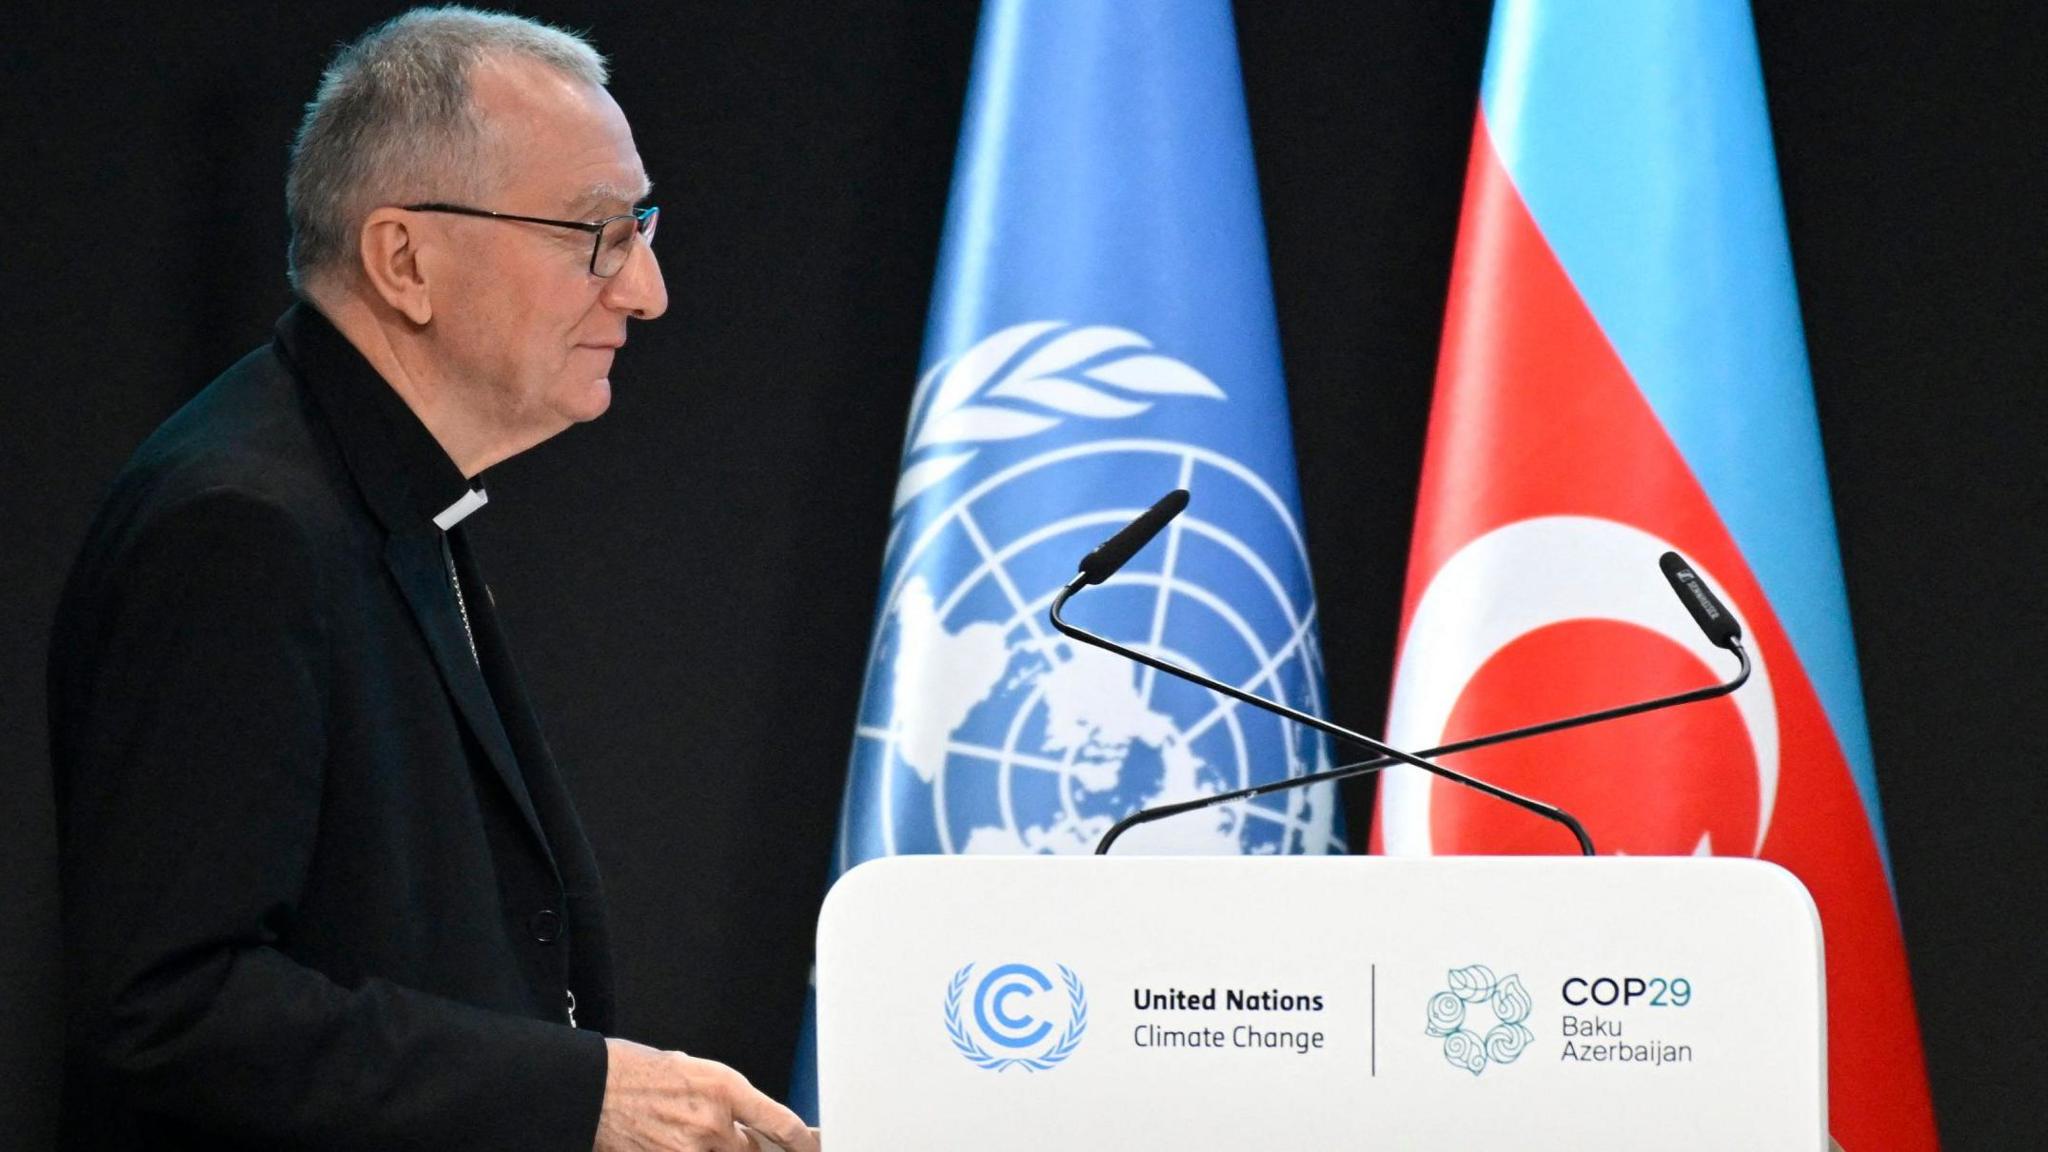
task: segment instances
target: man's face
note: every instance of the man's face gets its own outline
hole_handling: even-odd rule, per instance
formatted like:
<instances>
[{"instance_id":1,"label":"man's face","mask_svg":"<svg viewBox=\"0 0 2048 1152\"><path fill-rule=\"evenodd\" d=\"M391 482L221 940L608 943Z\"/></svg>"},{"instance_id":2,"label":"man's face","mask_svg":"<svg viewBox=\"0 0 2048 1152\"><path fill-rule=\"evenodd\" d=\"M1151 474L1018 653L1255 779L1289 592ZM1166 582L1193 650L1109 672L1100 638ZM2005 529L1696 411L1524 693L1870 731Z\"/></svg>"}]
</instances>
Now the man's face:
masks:
<instances>
[{"instance_id":1,"label":"man's face","mask_svg":"<svg viewBox=\"0 0 2048 1152\"><path fill-rule=\"evenodd\" d=\"M610 406L610 370L616 350L626 339L628 318L652 319L667 308L665 285L652 250L638 241L624 268L609 279L590 274L592 234L528 223L443 216L434 219L450 241L433 256L434 314L427 331L465 405L508 438L536 444L574 423L594 419ZM593 221L630 211L647 192L648 182L623 113L606 92L524 61L486 61L472 79L473 98L500 175L485 202L471 205L492 211L564 220Z\"/></svg>"}]
</instances>

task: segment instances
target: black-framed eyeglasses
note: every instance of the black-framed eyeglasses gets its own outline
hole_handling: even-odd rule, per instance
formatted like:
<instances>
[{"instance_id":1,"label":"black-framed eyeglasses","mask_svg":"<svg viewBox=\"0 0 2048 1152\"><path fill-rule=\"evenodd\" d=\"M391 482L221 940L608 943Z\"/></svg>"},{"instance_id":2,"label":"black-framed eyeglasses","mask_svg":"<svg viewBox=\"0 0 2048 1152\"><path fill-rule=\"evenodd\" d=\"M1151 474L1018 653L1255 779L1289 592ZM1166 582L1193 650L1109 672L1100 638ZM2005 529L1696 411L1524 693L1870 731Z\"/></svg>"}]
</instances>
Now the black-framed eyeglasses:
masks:
<instances>
[{"instance_id":1,"label":"black-framed eyeglasses","mask_svg":"<svg viewBox=\"0 0 2048 1152\"><path fill-rule=\"evenodd\" d=\"M622 270L630 256L636 235L651 246L656 230L659 208L651 206L592 222L560 220L497 212L448 203L422 203L403 206L408 211L435 212L528 223L583 231L593 234L593 247L588 269L593 276L608 278Z\"/></svg>"}]
</instances>

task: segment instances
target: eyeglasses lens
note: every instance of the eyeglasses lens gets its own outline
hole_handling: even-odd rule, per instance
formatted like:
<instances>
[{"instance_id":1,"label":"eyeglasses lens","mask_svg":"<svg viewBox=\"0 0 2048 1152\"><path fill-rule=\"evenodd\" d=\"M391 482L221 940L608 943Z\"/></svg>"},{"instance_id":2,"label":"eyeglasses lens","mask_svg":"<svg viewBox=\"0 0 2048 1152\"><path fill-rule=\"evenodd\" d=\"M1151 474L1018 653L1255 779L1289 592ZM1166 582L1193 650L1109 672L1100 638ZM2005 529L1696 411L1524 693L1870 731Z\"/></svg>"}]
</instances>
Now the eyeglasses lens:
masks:
<instances>
[{"instance_id":1,"label":"eyeglasses lens","mask_svg":"<svg viewBox=\"0 0 2048 1152\"><path fill-rule=\"evenodd\" d=\"M630 255L638 232L642 240L650 244L653 240L658 213L649 213L643 221L630 216L622 216L608 221L598 239L598 247L593 269L596 275L603 277L613 276L622 270Z\"/></svg>"}]
</instances>

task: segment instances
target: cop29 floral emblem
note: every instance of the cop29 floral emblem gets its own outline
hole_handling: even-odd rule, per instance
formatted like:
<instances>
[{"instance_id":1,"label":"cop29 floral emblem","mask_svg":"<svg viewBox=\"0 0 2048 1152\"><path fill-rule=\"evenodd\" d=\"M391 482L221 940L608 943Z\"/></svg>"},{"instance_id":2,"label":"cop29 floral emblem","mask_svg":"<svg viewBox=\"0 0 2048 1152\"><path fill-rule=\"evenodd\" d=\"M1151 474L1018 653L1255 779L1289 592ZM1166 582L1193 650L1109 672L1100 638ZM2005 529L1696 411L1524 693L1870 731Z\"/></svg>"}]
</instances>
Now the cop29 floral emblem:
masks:
<instances>
[{"instance_id":1,"label":"cop29 floral emblem","mask_svg":"<svg viewBox=\"0 0 2048 1152\"><path fill-rule=\"evenodd\" d=\"M1524 1023L1532 1012L1532 1002L1517 973L1497 980L1491 968L1476 964L1448 971L1448 989L1434 994L1428 1002L1426 1035L1443 1039L1443 1054L1448 1063L1478 1076L1490 1065L1515 1062L1533 1041L1533 1035ZM1492 1021L1483 1033L1478 1030L1489 1015Z\"/></svg>"},{"instance_id":2,"label":"cop29 floral emblem","mask_svg":"<svg viewBox=\"0 0 2048 1152\"><path fill-rule=\"evenodd\" d=\"M1082 981L1069 967L1057 965L1059 987L1039 968L1014 962L990 968L977 983L973 979L975 965L970 963L957 971L949 982L945 1002L945 1027L956 1051L978 1067L998 1073L1019 1066L1031 1072L1049 1070L1064 1062L1078 1046L1086 1030L1088 1006Z\"/></svg>"}]
</instances>

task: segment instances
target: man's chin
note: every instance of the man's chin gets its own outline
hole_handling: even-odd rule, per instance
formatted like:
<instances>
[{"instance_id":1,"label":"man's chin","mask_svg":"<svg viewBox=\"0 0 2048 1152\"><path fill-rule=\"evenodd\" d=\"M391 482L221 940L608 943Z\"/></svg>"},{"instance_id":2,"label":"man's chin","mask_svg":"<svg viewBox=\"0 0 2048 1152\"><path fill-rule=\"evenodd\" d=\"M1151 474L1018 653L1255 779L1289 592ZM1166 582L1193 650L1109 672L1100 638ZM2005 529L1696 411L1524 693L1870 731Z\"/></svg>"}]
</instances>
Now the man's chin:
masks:
<instances>
[{"instance_id":1,"label":"man's chin","mask_svg":"<svg viewBox=\"0 0 2048 1152\"><path fill-rule=\"evenodd\" d=\"M558 408L559 413L572 423L585 423L596 419L609 409L612 397L609 377L601 377L580 389L567 402Z\"/></svg>"}]
</instances>

